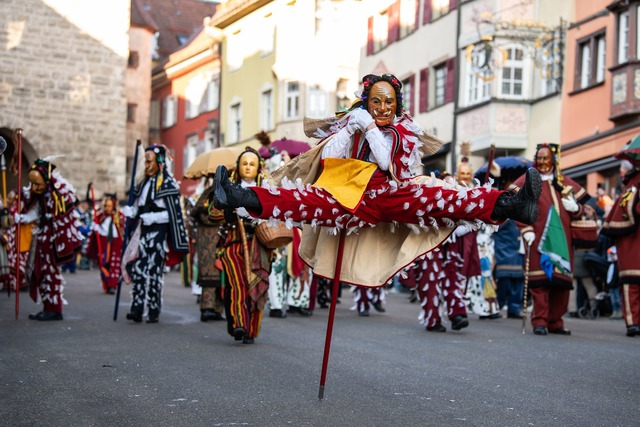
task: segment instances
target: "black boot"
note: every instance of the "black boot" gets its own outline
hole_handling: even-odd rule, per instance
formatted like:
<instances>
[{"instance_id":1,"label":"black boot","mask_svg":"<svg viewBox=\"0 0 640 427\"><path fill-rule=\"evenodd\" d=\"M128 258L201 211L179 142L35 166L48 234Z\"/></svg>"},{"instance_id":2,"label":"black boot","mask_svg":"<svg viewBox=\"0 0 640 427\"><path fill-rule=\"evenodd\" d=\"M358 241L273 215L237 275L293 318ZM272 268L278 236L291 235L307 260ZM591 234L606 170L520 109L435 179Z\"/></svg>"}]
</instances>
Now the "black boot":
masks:
<instances>
[{"instance_id":1,"label":"black boot","mask_svg":"<svg viewBox=\"0 0 640 427\"><path fill-rule=\"evenodd\" d=\"M526 173L525 183L518 193L505 192L498 197L492 213L492 218L499 221L505 220L509 218L527 224L532 224L536 222L538 217L538 200L541 194L542 188L542 182L538 171L534 168L529 168Z\"/></svg>"},{"instance_id":2,"label":"black boot","mask_svg":"<svg viewBox=\"0 0 640 427\"><path fill-rule=\"evenodd\" d=\"M228 172L225 166L221 165L216 170L214 181L214 189L211 193L213 196L213 201L214 207L220 210L227 208L235 208L242 207L260 214L262 213L262 207L258 198L254 191L248 188L242 188L241 186L232 184L228 177Z\"/></svg>"}]
</instances>

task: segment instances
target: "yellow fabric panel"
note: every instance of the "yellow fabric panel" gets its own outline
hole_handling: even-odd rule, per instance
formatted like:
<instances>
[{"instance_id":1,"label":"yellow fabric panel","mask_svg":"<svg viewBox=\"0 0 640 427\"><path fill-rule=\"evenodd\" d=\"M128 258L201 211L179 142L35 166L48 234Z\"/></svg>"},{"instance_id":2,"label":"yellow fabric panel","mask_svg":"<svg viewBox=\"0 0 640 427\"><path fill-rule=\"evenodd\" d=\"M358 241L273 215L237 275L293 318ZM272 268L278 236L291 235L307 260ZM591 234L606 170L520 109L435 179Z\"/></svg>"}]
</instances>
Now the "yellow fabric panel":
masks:
<instances>
[{"instance_id":1,"label":"yellow fabric panel","mask_svg":"<svg viewBox=\"0 0 640 427\"><path fill-rule=\"evenodd\" d=\"M29 251L31 243L33 236L32 232L33 224L20 224L20 252L23 253Z\"/></svg>"},{"instance_id":2,"label":"yellow fabric panel","mask_svg":"<svg viewBox=\"0 0 640 427\"><path fill-rule=\"evenodd\" d=\"M324 165L322 173L314 185L328 191L342 206L351 211L357 207L362 199L365 190L372 176L375 172L377 168L376 164L351 158L325 158Z\"/></svg>"}]
</instances>

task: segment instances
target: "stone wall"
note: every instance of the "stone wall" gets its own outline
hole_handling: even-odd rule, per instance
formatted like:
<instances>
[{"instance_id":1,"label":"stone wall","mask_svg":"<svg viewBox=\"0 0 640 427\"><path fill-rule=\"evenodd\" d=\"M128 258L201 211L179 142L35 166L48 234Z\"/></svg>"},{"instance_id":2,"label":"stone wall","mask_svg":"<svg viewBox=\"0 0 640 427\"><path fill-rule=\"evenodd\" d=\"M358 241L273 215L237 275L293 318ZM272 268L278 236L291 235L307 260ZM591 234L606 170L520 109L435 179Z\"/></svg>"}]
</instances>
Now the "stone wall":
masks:
<instances>
[{"instance_id":1,"label":"stone wall","mask_svg":"<svg viewBox=\"0 0 640 427\"><path fill-rule=\"evenodd\" d=\"M59 154L66 156L54 161L63 175L77 188L80 197L84 197L87 183L93 182L97 192L114 191L123 194L125 188L127 103L125 93L125 72L127 64L130 0L2 0L2 10L0 14L0 130L5 137L15 128L23 128L24 164L30 165L38 157ZM13 149L12 145L6 153L10 156Z\"/></svg>"}]
</instances>

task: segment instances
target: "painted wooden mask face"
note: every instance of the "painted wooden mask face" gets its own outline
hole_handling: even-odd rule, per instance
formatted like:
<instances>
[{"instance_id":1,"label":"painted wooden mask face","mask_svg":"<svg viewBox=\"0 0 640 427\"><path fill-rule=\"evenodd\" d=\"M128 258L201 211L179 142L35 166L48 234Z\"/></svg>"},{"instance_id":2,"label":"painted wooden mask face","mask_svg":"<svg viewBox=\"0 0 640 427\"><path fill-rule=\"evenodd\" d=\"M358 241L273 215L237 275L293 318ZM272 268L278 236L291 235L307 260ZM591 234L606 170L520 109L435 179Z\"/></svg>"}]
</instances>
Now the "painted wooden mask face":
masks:
<instances>
[{"instance_id":1,"label":"painted wooden mask face","mask_svg":"<svg viewBox=\"0 0 640 427\"><path fill-rule=\"evenodd\" d=\"M554 167L554 162L552 153L550 149L546 147L542 147L544 148L539 149L536 155L536 168L540 174L548 174L552 172Z\"/></svg>"},{"instance_id":2,"label":"painted wooden mask face","mask_svg":"<svg viewBox=\"0 0 640 427\"><path fill-rule=\"evenodd\" d=\"M46 183L44 179L40 173L36 170L31 170L28 175L29 180L31 183L31 189L33 193L39 195L44 193L46 189Z\"/></svg>"},{"instance_id":3,"label":"painted wooden mask face","mask_svg":"<svg viewBox=\"0 0 640 427\"><path fill-rule=\"evenodd\" d=\"M157 154L150 150L145 152L145 176L154 176L158 172L159 168L158 164L156 160L156 155Z\"/></svg>"},{"instance_id":4,"label":"painted wooden mask face","mask_svg":"<svg viewBox=\"0 0 640 427\"><path fill-rule=\"evenodd\" d=\"M397 107L397 100L394 88L391 84L385 81L379 81L374 84L370 90L366 108L374 120L377 126L387 126L391 124L396 113Z\"/></svg>"},{"instance_id":5,"label":"painted wooden mask face","mask_svg":"<svg viewBox=\"0 0 640 427\"><path fill-rule=\"evenodd\" d=\"M258 175L259 169L259 158L255 153L247 152L243 154L238 163L239 170L238 171L240 178L244 181L250 182L255 180Z\"/></svg>"}]
</instances>

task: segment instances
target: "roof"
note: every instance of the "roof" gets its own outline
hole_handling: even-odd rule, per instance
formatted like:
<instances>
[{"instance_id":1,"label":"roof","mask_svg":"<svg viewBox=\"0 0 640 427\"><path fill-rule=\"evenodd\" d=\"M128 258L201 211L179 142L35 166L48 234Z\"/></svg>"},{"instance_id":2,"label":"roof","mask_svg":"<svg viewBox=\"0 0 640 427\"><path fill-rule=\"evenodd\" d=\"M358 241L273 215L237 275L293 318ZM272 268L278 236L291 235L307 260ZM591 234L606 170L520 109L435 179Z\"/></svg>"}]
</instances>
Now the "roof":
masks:
<instances>
[{"instance_id":1,"label":"roof","mask_svg":"<svg viewBox=\"0 0 640 427\"><path fill-rule=\"evenodd\" d=\"M151 32L155 33L159 28L155 21L154 21L152 17L143 7L140 0L132 0L131 5L131 11L130 22L132 26L144 27L148 28Z\"/></svg>"},{"instance_id":2,"label":"roof","mask_svg":"<svg viewBox=\"0 0 640 427\"><path fill-rule=\"evenodd\" d=\"M213 3L207 2L200 0L138 0L141 10L149 15L158 28L159 35L158 40L158 56L162 58L180 49L190 39L199 33L203 26L203 20L207 17L211 16L215 13L217 5Z\"/></svg>"}]
</instances>

